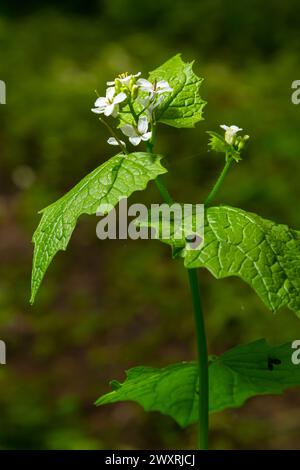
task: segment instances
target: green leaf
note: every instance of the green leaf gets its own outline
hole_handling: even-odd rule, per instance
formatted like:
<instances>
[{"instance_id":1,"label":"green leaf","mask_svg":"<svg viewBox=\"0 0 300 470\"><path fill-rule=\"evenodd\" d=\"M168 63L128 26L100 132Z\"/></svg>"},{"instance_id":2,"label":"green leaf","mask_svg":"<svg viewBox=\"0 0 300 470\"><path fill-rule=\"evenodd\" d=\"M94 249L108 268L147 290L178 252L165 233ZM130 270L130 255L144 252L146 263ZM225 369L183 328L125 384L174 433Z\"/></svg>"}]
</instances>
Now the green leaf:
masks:
<instances>
[{"instance_id":1,"label":"green leaf","mask_svg":"<svg viewBox=\"0 0 300 470\"><path fill-rule=\"evenodd\" d=\"M178 54L158 68L151 72L149 77L150 81L158 80L167 80L174 91L166 94L162 103L156 110L156 120L174 127L181 128L185 128L194 127L195 123L203 119L202 114L203 109L206 103L199 95L199 87L203 79L198 77L192 70L193 62L186 63L182 61L180 54Z\"/></svg>"},{"instance_id":2,"label":"green leaf","mask_svg":"<svg viewBox=\"0 0 300 470\"><path fill-rule=\"evenodd\" d=\"M152 233L152 237L157 239L172 246L173 258L175 258L182 255L183 250L200 248L204 237L204 205L186 204L174 203L170 205L164 203L157 207L153 206L150 213L148 213L146 218L139 217L133 222L139 227L150 227L153 229Z\"/></svg>"},{"instance_id":3,"label":"green leaf","mask_svg":"<svg viewBox=\"0 0 300 470\"><path fill-rule=\"evenodd\" d=\"M200 245L200 250L187 250L187 244L178 250L178 243L171 239L160 239L177 250L177 254L183 257L186 268L198 268L203 267L207 269L218 279L233 276L238 276L251 286L270 310L275 311L286 305L300 317L300 232L290 229L287 225L278 224L252 213L236 208L228 206L219 206L206 209L204 232L204 244Z\"/></svg>"},{"instance_id":4,"label":"green leaf","mask_svg":"<svg viewBox=\"0 0 300 470\"><path fill-rule=\"evenodd\" d=\"M158 411L174 418L178 424L184 427L196 421L197 411L196 387L197 381L197 368L195 363L182 363L168 366L161 369L142 366L133 368L125 372L127 377L124 383L120 384L119 388L115 389L111 392L101 397L97 400L96 405L101 405L114 403L122 401L134 401L138 403L147 411Z\"/></svg>"},{"instance_id":5,"label":"green leaf","mask_svg":"<svg viewBox=\"0 0 300 470\"><path fill-rule=\"evenodd\" d=\"M208 133L210 138L209 140L209 144L208 144L212 150L221 153L226 153L229 147L229 145L225 140L223 136L222 136L218 133L211 131L206 132Z\"/></svg>"},{"instance_id":6,"label":"green leaf","mask_svg":"<svg viewBox=\"0 0 300 470\"><path fill-rule=\"evenodd\" d=\"M209 143L208 144L212 150L216 152L223 153L226 155L227 159L232 157L238 163L241 159L240 152L238 149L238 145L236 146L228 144L225 140L223 136L217 133L212 131L208 131L208 133L210 137ZM243 138L239 138L243 140L238 140L238 143L242 142L245 140Z\"/></svg>"},{"instance_id":7,"label":"green leaf","mask_svg":"<svg viewBox=\"0 0 300 470\"><path fill-rule=\"evenodd\" d=\"M287 225L278 224L254 214L237 208L226 206L207 208L205 231L205 238L203 248L198 251L185 251L185 264L187 268L205 267L217 278L222 278L230 276L238 276L250 285L256 292L267 306L274 312L286 305L300 317L300 232L290 229Z\"/></svg>"},{"instance_id":8,"label":"green leaf","mask_svg":"<svg viewBox=\"0 0 300 470\"><path fill-rule=\"evenodd\" d=\"M300 385L300 366L293 365L291 361L292 351L290 343L274 347L268 345L265 340L259 340L249 344L236 347L215 358L209 365L209 404L210 412L217 412L229 408L241 406L248 398L258 395L280 394L289 387ZM147 411L158 411L172 417L180 426L184 427L196 422L198 418L198 370L195 362L188 362L184 363L174 364L161 369L141 366L126 371L127 379L111 392L99 398L95 404L100 405L122 401L134 401L138 403Z\"/></svg>"},{"instance_id":9,"label":"green leaf","mask_svg":"<svg viewBox=\"0 0 300 470\"><path fill-rule=\"evenodd\" d=\"M126 155L118 154L100 166L84 178L70 191L54 203L42 210L42 218L38 227L33 236L33 241L35 245L32 275L31 304L34 301L36 294L47 269L56 253L60 250L66 250L69 241L79 216L83 214L96 214L100 204L110 204L114 206L124 197L129 197L134 191L143 190L149 181L166 172L160 162L161 156L140 152Z\"/></svg>"}]
</instances>

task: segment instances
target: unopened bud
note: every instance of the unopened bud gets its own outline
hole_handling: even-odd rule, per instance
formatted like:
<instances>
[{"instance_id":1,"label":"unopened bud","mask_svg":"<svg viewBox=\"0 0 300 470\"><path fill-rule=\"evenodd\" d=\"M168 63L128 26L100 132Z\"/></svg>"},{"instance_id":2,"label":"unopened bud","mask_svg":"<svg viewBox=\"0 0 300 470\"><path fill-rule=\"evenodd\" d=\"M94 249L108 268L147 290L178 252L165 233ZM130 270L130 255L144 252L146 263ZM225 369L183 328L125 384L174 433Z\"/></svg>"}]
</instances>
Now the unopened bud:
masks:
<instances>
[{"instance_id":1,"label":"unopened bud","mask_svg":"<svg viewBox=\"0 0 300 470\"><path fill-rule=\"evenodd\" d=\"M136 82L136 78L133 76L132 76L129 82L129 89L131 92Z\"/></svg>"},{"instance_id":2,"label":"unopened bud","mask_svg":"<svg viewBox=\"0 0 300 470\"><path fill-rule=\"evenodd\" d=\"M135 100L137 98L138 94L139 88L138 86L134 84L132 87L131 92L132 101L133 100Z\"/></svg>"},{"instance_id":3,"label":"unopened bud","mask_svg":"<svg viewBox=\"0 0 300 470\"><path fill-rule=\"evenodd\" d=\"M117 78L115 80L115 90L117 95L120 91L121 92L122 85L121 81Z\"/></svg>"},{"instance_id":4,"label":"unopened bud","mask_svg":"<svg viewBox=\"0 0 300 470\"><path fill-rule=\"evenodd\" d=\"M237 147L238 151L241 151L244 147L247 140L249 140L249 135L244 135L244 136L239 138L239 141Z\"/></svg>"}]
</instances>

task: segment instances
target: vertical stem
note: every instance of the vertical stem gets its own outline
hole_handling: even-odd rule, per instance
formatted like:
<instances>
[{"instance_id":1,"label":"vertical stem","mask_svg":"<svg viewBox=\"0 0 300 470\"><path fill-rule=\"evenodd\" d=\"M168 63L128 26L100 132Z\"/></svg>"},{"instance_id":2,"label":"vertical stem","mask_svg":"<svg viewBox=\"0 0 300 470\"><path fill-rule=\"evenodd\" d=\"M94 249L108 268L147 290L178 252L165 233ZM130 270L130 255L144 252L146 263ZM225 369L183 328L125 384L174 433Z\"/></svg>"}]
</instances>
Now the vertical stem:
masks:
<instances>
[{"instance_id":1,"label":"vertical stem","mask_svg":"<svg viewBox=\"0 0 300 470\"><path fill-rule=\"evenodd\" d=\"M204 202L205 205L209 205L209 204L214 198L216 194L221 186L228 171L230 167L233 160L232 156L231 158L228 158L223 169L218 178L215 184Z\"/></svg>"},{"instance_id":2,"label":"vertical stem","mask_svg":"<svg viewBox=\"0 0 300 470\"><path fill-rule=\"evenodd\" d=\"M155 183L163 199L166 203L166 204L171 205L173 204L173 200L167 189L163 183L161 178L159 177L161 176L157 176L155 180Z\"/></svg>"},{"instance_id":3,"label":"vertical stem","mask_svg":"<svg viewBox=\"0 0 300 470\"><path fill-rule=\"evenodd\" d=\"M196 328L198 363L199 379L198 398L199 414L198 445L200 450L208 450L209 412L209 389L208 366L208 359L206 337L200 291L197 269L187 269L188 273L190 287L192 298Z\"/></svg>"},{"instance_id":4,"label":"vertical stem","mask_svg":"<svg viewBox=\"0 0 300 470\"><path fill-rule=\"evenodd\" d=\"M161 177L159 176L157 176L155 180L155 185L156 183L157 188L166 204L171 205L173 204L173 200L168 190L162 181ZM153 142L149 141L151 142L146 142L146 144L147 152L152 153L153 151Z\"/></svg>"},{"instance_id":5,"label":"vertical stem","mask_svg":"<svg viewBox=\"0 0 300 470\"><path fill-rule=\"evenodd\" d=\"M151 141L147 141L146 144L146 148L148 153L152 153L153 149L153 143Z\"/></svg>"},{"instance_id":6,"label":"vertical stem","mask_svg":"<svg viewBox=\"0 0 300 470\"><path fill-rule=\"evenodd\" d=\"M199 450L208 450L208 444L209 418L208 416L209 408L208 367L208 359L205 328L203 315L200 290L198 277L196 269L187 269L192 299L196 329L198 360L199 382L198 395L199 399L198 404L199 408L198 429L198 433L199 437L198 442L198 446ZM173 200L167 189L159 176L155 180L156 185L163 199L167 204L171 205ZM153 149L153 142L146 142L147 150L148 152L152 153Z\"/></svg>"},{"instance_id":7,"label":"vertical stem","mask_svg":"<svg viewBox=\"0 0 300 470\"><path fill-rule=\"evenodd\" d=\"M131 113L134 118L135 122L138 123L138 116L135 111L133 105L131 101L131 99L129 99L129 102L128 102L130 110Z\"/></svg>"},{"instance_id":8,"label":"vertical stem","mask_svg":"<svg viewBox=\"0 0 300 470\"><path fill-rule=\"evenodd\" d=\"M198 390L198 406L199 410L198 421L198 446L199 450L208 450L209 420L209 385L208 362L207 344L204 319L203 314L198 274L196 269L187 269L195 319L197 344L198 366L199 387ZM226 156L226 162L215 184L205 200L204 204L209 205L216 195L224 180L234 158ZM158 176L155 181L158 189L162 197L167 204L172 204L173 200L159 176ZM152 153L153 149L153 139L146 143L148 152Z\"/></svg>"}]
</instances>

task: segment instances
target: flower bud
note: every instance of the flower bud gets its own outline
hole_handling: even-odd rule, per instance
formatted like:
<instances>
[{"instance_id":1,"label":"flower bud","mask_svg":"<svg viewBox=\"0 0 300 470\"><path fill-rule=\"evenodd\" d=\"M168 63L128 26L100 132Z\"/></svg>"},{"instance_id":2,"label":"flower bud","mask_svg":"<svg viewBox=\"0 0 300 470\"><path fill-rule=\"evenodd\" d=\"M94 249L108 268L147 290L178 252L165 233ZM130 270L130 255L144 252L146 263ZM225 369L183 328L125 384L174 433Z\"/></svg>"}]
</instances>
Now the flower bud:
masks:
<instances>
[{"instance_id":1,"label":"flower bud","mask_svg":"<svg viewBox=\"0 0 300 470\"><path fill-rule=\"evenodd\" d=\"M115 88L116 94L120 92L121 92L122 86L122 84L119 78L116 78L115 81Z\"/></svg>"},{"instance_id":2,"label":"flower bud","mask_svg":"<svg viewBox=\"0 0 300 470\"><path fill-rule=\"evenodd\" d=\"M247 140L249 140L249 135L244 135L244 136L239 138L239 140L237 144L237 147L238 151L241 151L244 147Z\"/></svg>"},{"instance_id":3,"label":"flower bud","mask_svg":"<svg viewBox=\"0 0 300 470\"><path fill-rule=\"evenodd\" d=\"M131 93L132 100L135 100L136 99L138 95L139 87L135 84L132 86Z\"/></svg>"},{"instance_id":4,"label":"flower bud","mask_svg":"<svg viewBox=\"0 0 300 470\"><path fill-rule=\"evenodd\" d=\"M130 91L132 91L134 86L136 82L136 78L133 76L132 76L129 82L129 83L128 87Z\"/></svg>"}]
</instances>

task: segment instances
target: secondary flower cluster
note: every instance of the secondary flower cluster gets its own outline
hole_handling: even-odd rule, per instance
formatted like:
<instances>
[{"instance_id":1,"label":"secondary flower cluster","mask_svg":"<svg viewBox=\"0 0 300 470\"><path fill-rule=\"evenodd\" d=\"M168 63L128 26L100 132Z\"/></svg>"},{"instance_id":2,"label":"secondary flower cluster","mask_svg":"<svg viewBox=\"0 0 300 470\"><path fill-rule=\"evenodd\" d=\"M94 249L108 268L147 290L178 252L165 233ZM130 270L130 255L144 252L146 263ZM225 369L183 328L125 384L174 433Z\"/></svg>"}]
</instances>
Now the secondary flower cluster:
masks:
<instances>
[{"instance_id":1,"label":"secondary flower cluster","mask_svg":"<svg viewBox=\"0 0 300 470\"><path fill-rule=\"evenodd\" d=\"M246 143L249 138L249 135L245 135L243 136L237 135L242 129L235 125L228 126L224 124L219 126L225 131L224 136L218 133L211 131L207 131L210 136L209 145L212 150L225 154L226 161L231 158L237 162L241 160L241 153Z\"/></svg>"},{"instance_id":2,"label":"secondary flower cluster","mask_svg":"<svg viewBox=\"0 0 300 470\"><path fill-rule=\"evenodd\" d=\"M112 81L107 82L108 87L104 97L98 97L92 109L92 112L106 116L118 117L121 122L120 129L125 136L128 137L131 144L135 146L139 145L141 141L150 141L152 137L152 129L154 118L154 111L163 101L165 93L169 93L173 91L168 82L164 80L156 81L151 82L143 78L139 78L141 74L140 72L136 74L122 74ZM112 145L120 145L124 147L126 143L114 136L108 139L108 143Z\"/></svg>"},{"instance_id":3,"label":"secondary flower cluster","mask_svg":"<svg viewBox=\"0 0 300 470\"><path fill-rule=\"evenodd\" d=\"M244 148L245 144L249 138L249 135L239 136L237 136L237 133L243 130L243 129L235 125L228 126L224 124L219 126L225 131L224 139L226 143L239 153L240 153L243 148Z\"/></svg>"}]
</instances>

